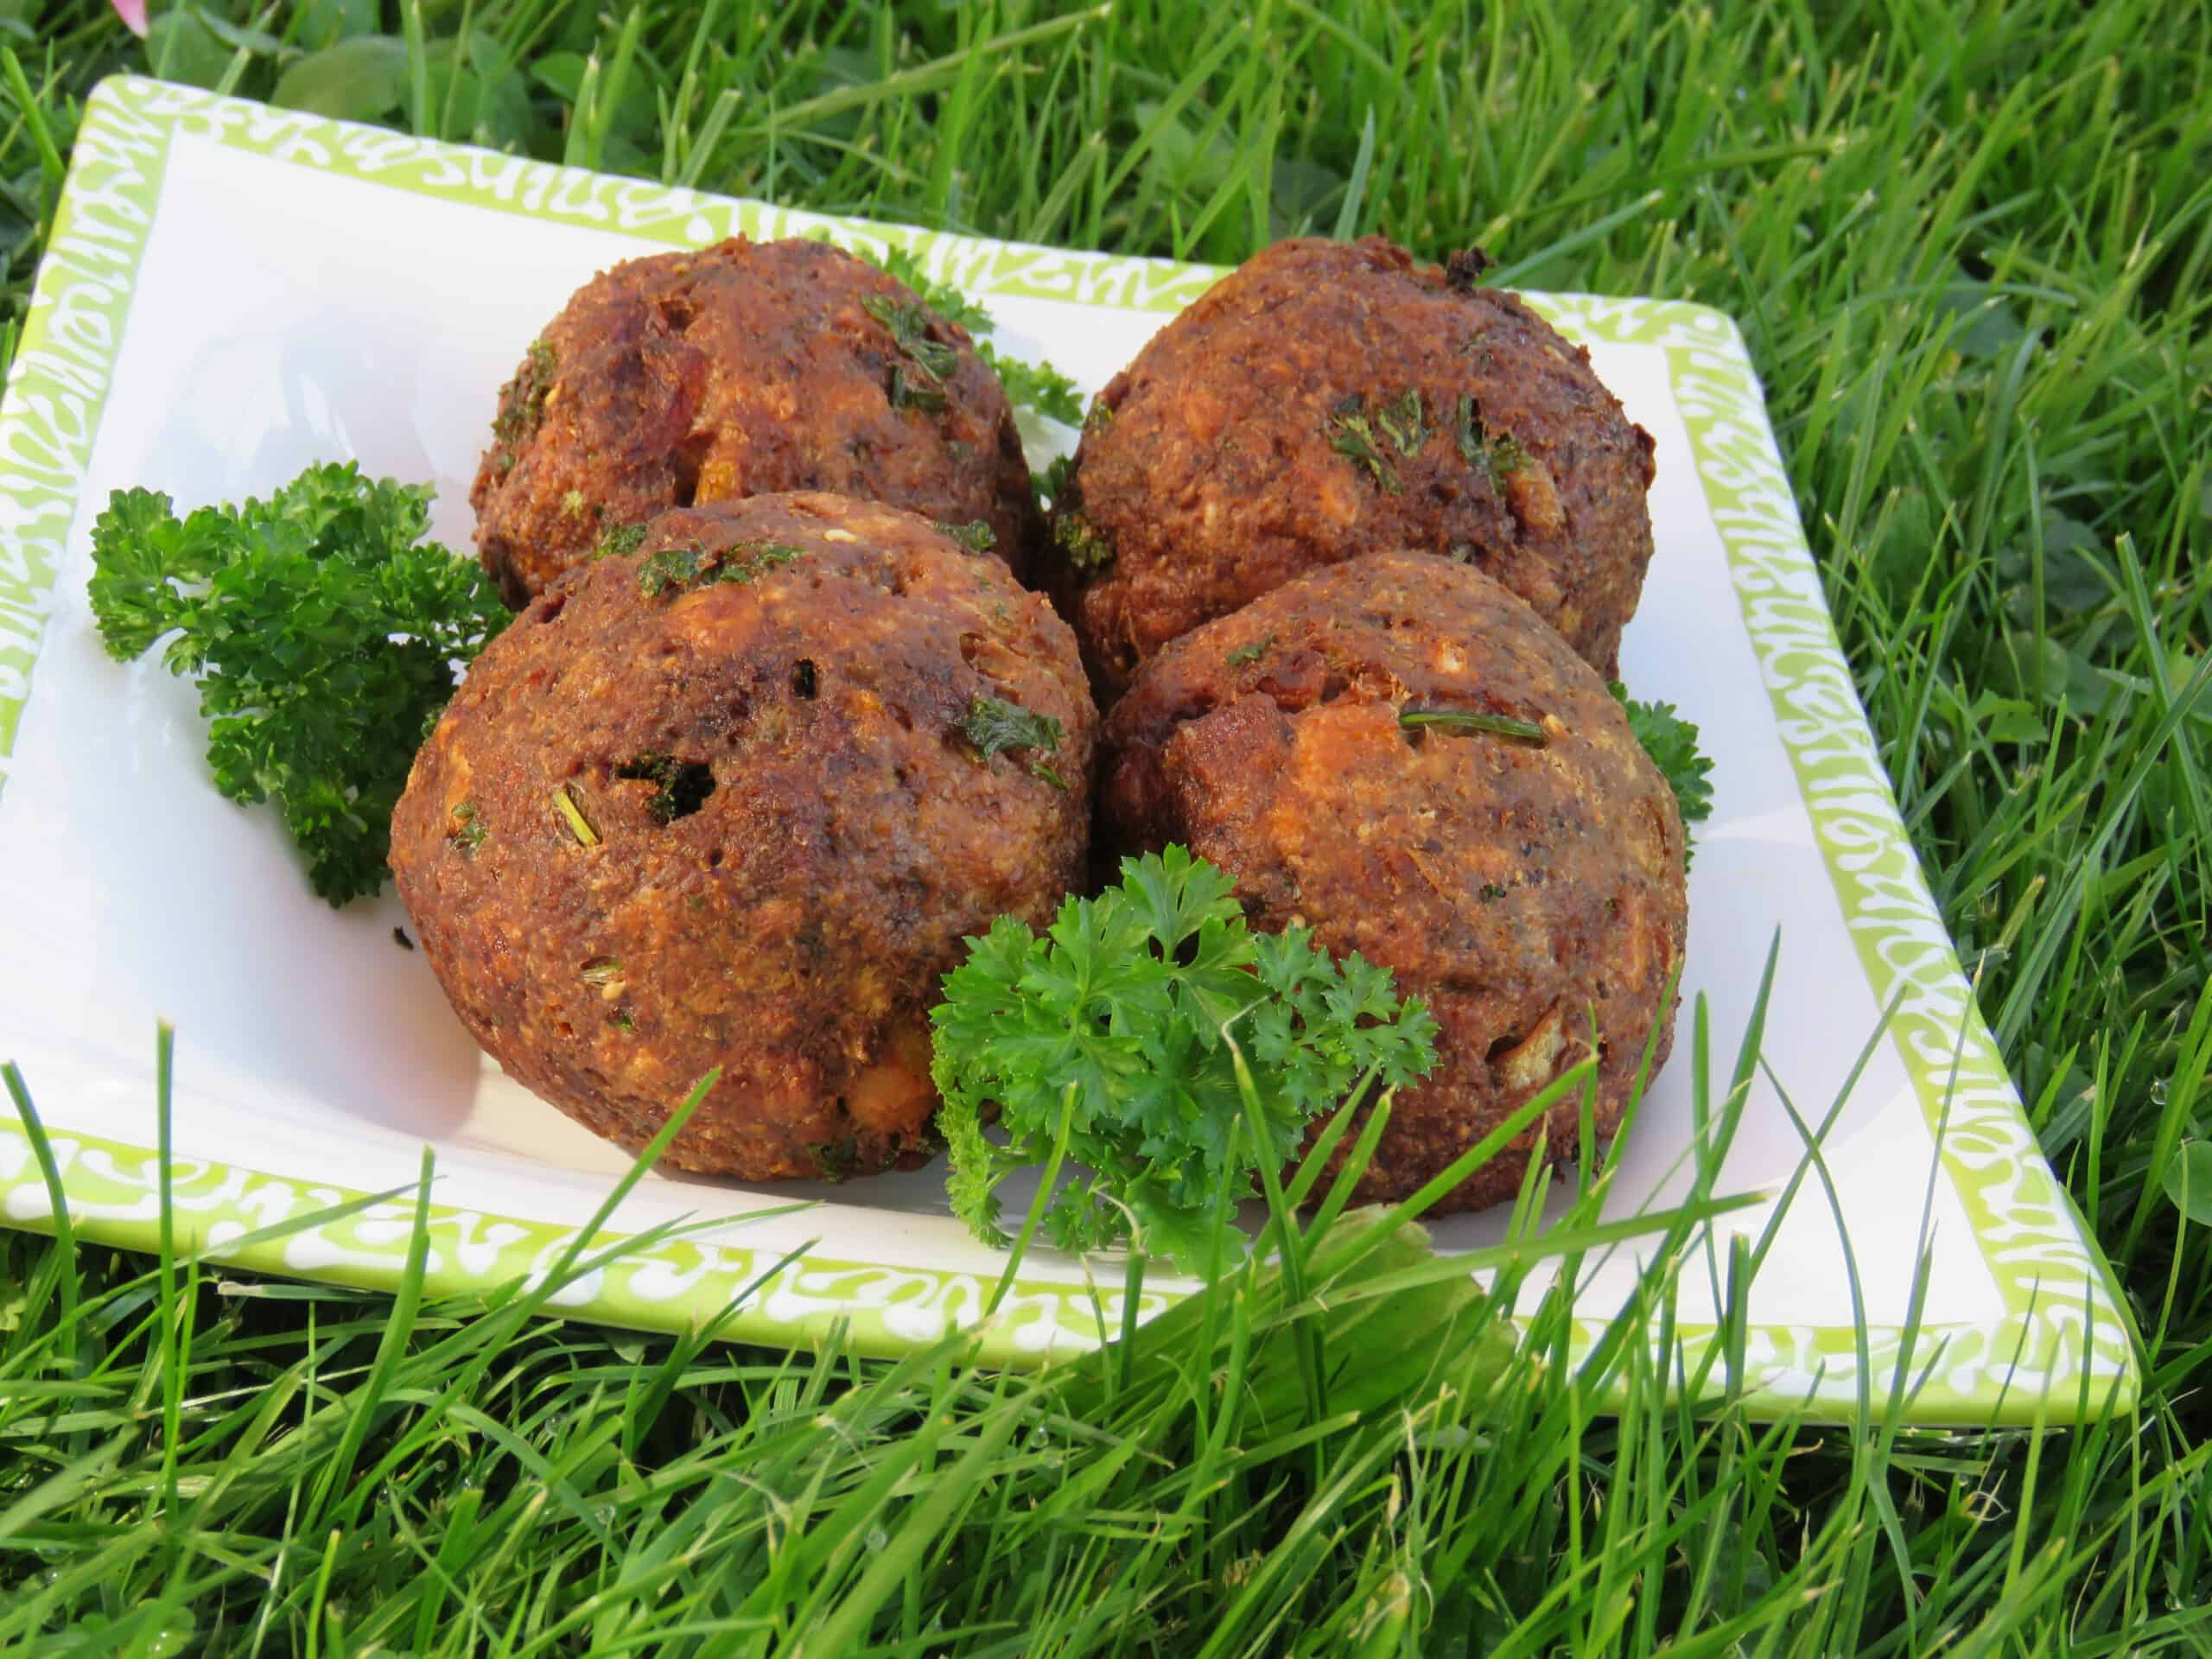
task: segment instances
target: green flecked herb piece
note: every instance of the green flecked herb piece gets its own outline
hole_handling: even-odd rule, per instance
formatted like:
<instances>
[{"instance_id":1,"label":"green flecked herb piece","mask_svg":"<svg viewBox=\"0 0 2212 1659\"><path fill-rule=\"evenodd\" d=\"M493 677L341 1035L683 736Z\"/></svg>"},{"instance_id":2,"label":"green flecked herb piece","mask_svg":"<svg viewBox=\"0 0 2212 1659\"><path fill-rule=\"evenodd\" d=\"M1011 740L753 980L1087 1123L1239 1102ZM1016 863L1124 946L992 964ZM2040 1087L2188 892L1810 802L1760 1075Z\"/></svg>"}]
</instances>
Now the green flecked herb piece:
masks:
<instances>
[{"instance_id":1,"label":"green flecked herb piece","mask_svg":"<svg viewBox=\"0 0 2212 1659\"><path fill-rule=\"evenodd\" d=\"M964 524L938 522L935 528L970 553L982 554L993 551L996 543L995 533L987 521L979 519Z\"/></svg>"},{"instance_id":2,"label":"green flecked herb piece","mask_svg":"<svg viewBox=\"0 0 2212 1659\"><path fill-rule=\"evenodd\" d=\"M891 333L898 348L929 381L938 381L956 372L958 358L956 347L931 337L929 330L935 320L927 308L917 300L901 300L888 295L869 295L861 301L863 310Z\"/></svg>"},{"instance_id":3,"label":"green flecked herb piece","mask_svg":"<svg viewBox=\"0 0 2212 1659\"><path fill-rule=\"evenodd\" d=\"M651 598L715 583L746 585L804 556L805 550L788 543L763 541L743 543L710 555L694 544L666 548L649 556L639 569L640 593Z\"/></svg>"},{"instance_id":4,"label":"green flecked herb piece","mask_svg":"<svg viewBox=\"0 0 2212 1659\"><path fill-rule=\"evenodd\" d=\"M1081 429L1084 435L1090 436L1103 432L1112 424L1116 412L1114 407L1107 403L1102 393L1093 395L1082 417Z\"/></svg>"},{"instance_id":5,"label":"green flecked herb piece","mask_svg":"<svg viewBox=\"0 0 2212 1659\"><path fill-rule=\"evenodd\" d=\"M810 1145L807 1150L820 1179L831 1183L842 1182L858 1172L859 1163L856 1139L849 1135L840 1141Z\"/></svg>"},{"instance_id":6,"label":"green flecked herb piece","mask_svg":"<svg viewBox=\"0 0 2212 1659\"><path fill-rule=\"evenodd\" d=\"M553 804L578 843L588 849L599 845L601 838L584 814L569 785L562 785L552 791Z\"/></svg>"},{"instance_id":7,"label":"green flecked herb piece","mask_svg":"<svg viewBox=\"0 0 2212 1659\"><path fill-rule=\"evenodd\" d=\"M1041 762L1033 762L1029 769L1031 775L1046 783L1064 793L1069 792L1069 787L1064 778L1054 768Z\"/></svg>"},{"instance_id":8,"label":"green flecked herb piece","mask_svg":"<svg viewBox=\"0 0 2212 1659\"><path fill-rule=\"evenodd\" d=\"M587 961L579 970L580 976L586 982L599 985L604 985L623 978L621 963L616 958L602 957Z\"/></svg>"},{"instance_id":9,"label":"green flecked herb piece","mask_svg":"<svg viewBox=\"0 0 2212 1659\"><path fill-rule=\"evenodd\" d=\"M1274 636L1270 634L1255 642L1230 652L1225 658L1227 665L1236 667L1258 662L1274 645Z\"/></svg>"},{"instance_id":10,"label":"green flecked herb piece","mask_svg":"<svg viewBox=\"0 0 2212 1659\"><path fill-rule=\"evenodd\" d=\"M596 558L626 556L636 552L645 537L646 526L642 523L610 527L603 535L593 556Z\"/></svg>"},{"instance_id":11,"label":"green flecked herb piece","mask_svg":"<svg viewBox=\"0 0 2212 1659\"><path fill-rule=\"evenodd\" d=\"M656 597L691 585L700 576L704 556L697 546L686 544L664 548L646 558L639 569L639 592L646 597Z\"/></svg>"},{"instance_id":12,"label":"green flecked herb piece","mask_svg":"<svg viewBox=\"0 0 2212 1659\"><path fill-rule=\"evenodd\" d=\"M1400 493L1402 487L1395 473L1378 447L1363 397L1353 394L1338 402L1324 425L1332 448L1368 472L1379 489L1389 494Z\"/></svg>"},{"instance_id":13,"label":"green flecked herb piece","mask_svg":"<svg viewBox=\"0 0 2212 1659\"><path fill-rule=\"evenodd\" d=\"M1055 717L1033 713L1009 701L995 697L976 696L956 724L956 730L984 760L1004 751L1025 748L1057 753L1063 733L1061 722Z\"/></svg>"},{"instance_id":14,"label":"green flecked herb piece","mask_svg":"<svg viewBox=\"0 0 2212 1659\"><path fill-rule=\"evenodd\" d=\"M931 414L942 413L950 406L947 396L939 387L925 379L918 379L907 374L905 365L893 365L887 379L887 398L893 409L915 408Z\"/></svg>"},{"instance_id":15,"label":"green flecked herb piece","mask_svg":"<svg viewBox=\"0 0 2212 1659\"><path fill-rule=\"evenodd\" d=\"M1507 896L1508 889L1503 886L1484 882L1478 890L1478 897L1484 902L1490 902Z\"/></svg>"},{"instance_id":16,"label":"green flecked herb piece","mask_svg":"<svg viewBox=\"0 0 2212 1659\"><path fill-rule=\"evenodd\" d=\"M542 423L547 398L552 387L556 362L556 352L550 343L542 339L532 341L518 372L502 388L499 411L493 421L494 435L508 445L535 432ZM502 458L512 466L512 453Z\"/></svg>"},{"instance_id":17,"label":"green flecked herb piece","mask_svg":"<svg viewBox=\"0 0 2212 1659\"><path fill-rule=\"evenodd\" d=\"M1071 567L1080 575L1092 575L1113 564L1116 556L1115 550L1079 511L1070 511L1055 516L1050 534L1053 544L1066 558Z\"/></svg>"},{"instance_id":18,"label":"green flecked herb piece","mask_svg":"<svg viewBox=\"0 0 2212 1659\"><path fill-rule=\"evenodd\" d=\"M711 576L715 582L740 585L750 584L772 570L791 564L804 556L804 550L791 544L766 541L743 544L723 553Z\"/></svg>"},{"instance_id":19,"label":"green flecked herb piece","mask_svg":"<svg viewBox=\"0 0 2212 1659\"><path fill-rule=\"evenodd\" d=\"M698 811L715 788L711 768L702 762L680 760L668 754L647 752L637 755L614 770L617 779L652 782L657 790L647 804L648 814L662 826Z\"/></svg>"},{"instance_id":20,"label":"green flecked herb piece","mask_svg":"<svg viewBox=\"0 0 2212 1659\"><path fill-rule=\"evenodd\" d=\"M632 1014L625 1010L618 1010L609 1015L609 1023L617 1029L627 1033L634 1032L635 1023Z\"/></svg>"},{"instance_id":21,"label":"green flecked herb piece","mask_svg":"<svg viewBox=\"0 0 2212 1659\"><path fill-rule=\"evenodd\" d=\"M1527 450L1509 434L1492 432L1484 423L1478 402L1471 395L1462 394L1458 400L1455 412L1456 442L1465 463L1493 481L1503 480L1527 462Z\"/></svg>"},{"instance_id":22,"label":"green flecked herb piece","mask_svg":"<svg viewBox=\"0 0 2212 1659\"><path fill-rule=\"evenodd\" d=\"M1430 434L1422 397L1418 388L1409 388L1395 404L1376 409L1374 419L1403 456L1409 457L1416 453Z\"/></svg>"},{"instance_id":23,"label":"green flecked herb piece","mask_svg":"<svg viewBox=\"0 0 2212 1659\"><path fill-rule=\"evenodd\" d=\"M1401 728L1412 732L1432 727L1454 734L1484 734L1499 736L1543 747L1548 741L1544 728L1536 722L1509 716L1462 710L1435 709L1408 709L1402 711L1398 718Z\"/></svg>"},{"instance_id":24,"label":"green flecked herb piece","mask_svg":"<svg viewBox=\"0 0 2212 1659\"><path fill-rule=\"evenodd\" d=\"M482 823L477 803L465 800L452 809L451 817L454 826L447 837L448 843L465 856L473 856L487 838L487 828Z\"/></svg>"}]
</instances>

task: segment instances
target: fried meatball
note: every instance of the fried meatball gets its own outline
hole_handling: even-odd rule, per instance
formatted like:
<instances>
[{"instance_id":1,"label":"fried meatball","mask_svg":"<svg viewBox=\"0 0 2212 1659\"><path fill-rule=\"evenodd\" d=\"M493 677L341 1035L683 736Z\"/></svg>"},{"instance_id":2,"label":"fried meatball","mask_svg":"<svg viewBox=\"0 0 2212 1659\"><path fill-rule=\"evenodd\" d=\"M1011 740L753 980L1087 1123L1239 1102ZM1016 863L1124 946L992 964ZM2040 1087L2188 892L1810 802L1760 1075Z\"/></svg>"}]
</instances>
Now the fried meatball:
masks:
<instances>
[{"instance_id":1,"label":"fried meatball","mask_svg":"<svg viewBox=\"0 0 2212 1659\"><path fill-rule=\"evenodd\" d=\"M639 550L571 569L486 648L421 752L393 820L391 863L422 947L463 1022L510 1073L594 1132L635 1149L712 1067L723 1074L668 1153L677 1168L755 1180L874 1172L931 1150L929 1013L968 936L1008 912L1042 925L1084 868L1096 721L1071 632L1045 601L913 514L834 496L799 493L669 512L652 522ZM1027 742L976 744L982 715Z\"/></svg>"},{"instance_id":2,"label":"fried meatball","mask_svg":"<svg viewBox=\"0 0 2212 1659\"><path fill-rule=\"evenodd\" d=\"M1228 276L1156 335L1096 399L1055 517L1041 575L1076 628L1101 695L1118 693L1141 662L1182 633L1306 571L1380 547L1409 547L1475 564L1527 601L1591 664L1612 677L1621 630L1635 610L1654 543L1644 497L1653 477L1653 442L1593 374L1587 357L1512 295L1477 286L1480 254L1455 255L1447 270L1416 264L1404 250L1373 237L1353 245L1303 238L1276 244Z\"/></svg>"},{"instance_id":3,"label":"fried meatball","mask_svg":"<svg viewBox=\"0 0 2212 1659\"><path fill-rule=\"evenodd\" d=\"M1034 510L1028 474L1008 402L995 375L977 359L965 330L936 315L897 279L829 245L800 239L755 244L739 237L707 248L629 260L593 278L547 327L501 394L491 439L471 490L480 557L516 607L615 532L668 509L778 491L827 490L904 507L944 524L988 523L1009 567L1020 570Z\"/></svg>"},{"instance_id":4,"label":"fried meatball","mask_svg":"<svg viewBox=\"0 0 2212 1659\"><path fill-rule=\"evenodd\" d=\"M1519 599L1481 572L1421 553L1394 550L1311 572L1173 643L1149 662L1104 722L1102 812L1134 850L1178 842L1232 873L1254 925L1273 931L1303 923L1334 953L1357 952L1395 971L1401 993L1424 996L1439 1023L1438 1064L1427 1078L1401 1092L1358 1196L1390 1201L1413 1193L1568 1066L1598 1046L1597 1128L1613 1131L1655 1021L1663 1059L1675 1013L1666 988L1685 944L1684 833L1669 786L1643 751L1604 681ZM1456 1191L1440 1209L1474 1209L1512 1195L1525 1168L1533 1131ZM1541 741L1406 719L1432 710L1533 723ZM1549 1150L1563 1156L1578 1139L1579 1092L1549 1112Z\"/></svg>"}]
</instances>

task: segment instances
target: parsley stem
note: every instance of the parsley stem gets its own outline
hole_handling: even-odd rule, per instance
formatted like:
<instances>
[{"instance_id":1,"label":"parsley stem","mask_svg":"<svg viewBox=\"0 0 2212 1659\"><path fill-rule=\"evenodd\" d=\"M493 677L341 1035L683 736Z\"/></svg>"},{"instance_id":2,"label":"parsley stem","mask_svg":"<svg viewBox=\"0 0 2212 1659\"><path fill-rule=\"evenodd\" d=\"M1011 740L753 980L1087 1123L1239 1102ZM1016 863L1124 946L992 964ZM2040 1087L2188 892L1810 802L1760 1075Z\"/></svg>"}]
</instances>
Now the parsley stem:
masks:
<instances>
[{"instance_id":1,"label":"parsley stem","mask_svg":"<svg viewBox=\"0 0 2212 1659\"><path fill-rule=\"evenodd\" d=\"M1548 741L1545 728L1535 722L1513 717L1452 709L1406 709L1398 716L1401 728L1411 731L1433 726L1457 734L1478 734L1497 735L1542 747Z\"/></svg>"},{"instance_id":2,"label":"parsley stem","mask_svg":"<svg viewBox=\"0 0 2212 1659\"><path fill-rule=\"evenodd\" d=\"M567 785L563 785L553 791L553 802L566 821L569 829L582 847L589 848L598 845L601 838L585 817Z\"/></svg>"}]
</instances>

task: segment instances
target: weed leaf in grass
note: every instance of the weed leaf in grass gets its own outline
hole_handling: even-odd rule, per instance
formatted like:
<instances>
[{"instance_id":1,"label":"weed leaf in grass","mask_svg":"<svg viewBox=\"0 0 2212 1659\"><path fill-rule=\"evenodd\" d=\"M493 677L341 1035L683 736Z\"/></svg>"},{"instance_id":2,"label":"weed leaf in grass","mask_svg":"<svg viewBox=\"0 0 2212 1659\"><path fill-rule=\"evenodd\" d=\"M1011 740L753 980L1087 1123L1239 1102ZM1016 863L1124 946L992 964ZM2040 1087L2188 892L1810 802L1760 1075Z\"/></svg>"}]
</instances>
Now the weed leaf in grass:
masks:
<instances>
[{"instance_id":1,"label":"weed leaf in grass","mask_svg":"<svg viewBox=\"0 0 2212 1659\"><path fill-rule=\"evenodd\" d=\"M2195 1225L2212 1225L2212 1141L2191 1140L2183 1142L2160 1174L2163 1188L2172 1203Z\"/></svg>"}]
</instances>

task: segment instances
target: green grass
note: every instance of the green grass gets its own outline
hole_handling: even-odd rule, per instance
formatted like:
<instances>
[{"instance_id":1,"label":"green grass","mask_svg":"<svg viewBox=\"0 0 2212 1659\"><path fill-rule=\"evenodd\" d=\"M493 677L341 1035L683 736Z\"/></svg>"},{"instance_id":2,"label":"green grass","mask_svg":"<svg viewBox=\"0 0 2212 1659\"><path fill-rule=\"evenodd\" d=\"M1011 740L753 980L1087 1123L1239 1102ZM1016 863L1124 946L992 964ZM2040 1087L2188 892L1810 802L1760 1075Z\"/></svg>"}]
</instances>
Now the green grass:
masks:
<instances>
[{"instance_id":1,"label":"green grass","mask_svg":"<svg viewBox=\"0 0 2212 1659\"><path fill-rule=\"evenodd\" d=\"M2202 3L1613 7L1135 3L1057 16L1020 8L592 10L486 0L387 12L390 44L306 61L376 8L329 0L230 22L179 13L156 26L168 73L265 96L281 79L352 114L719 189L1045 241L1230 261L1288 231L1387 232L1431 254L1479 239L1516 283L1696 298L1743 321L1841 632L1917 846L2048 1151L2116 1264L2143 1334L2146 1399L2131 1420L1980 1436L1905 1432L1879 1395L1847 1429L1752 1424L1711 1376L1699 1408L1668 1402L1637 1342L1618 1344L1610 1380L1545 1363L1556 1306L1519 1359L1498 1352L1472 1292L1436 1283L1382 1315L1355 1287L1414 1264L1389 1253L1345 1267L1341 1228L1300 1257L1307 1281L1208 1298L1103 1361L1035 1378L976 1372L950 1347L894 1363L625 1337L537 1319L520 1290L463 1305L233 1279L212 1268L0 1235L0 1648L91 1653L1281 1654L2104 1654L2212 1651L2211 1250L2166 1191L2212 1120L2212 988L2207 976L2212 696L2197 696L2211 625L2212 17ZM0 249L10 345L83 93L101 73L150 62L100 6L0 7Z\"/></svg>"}]
</instances>

